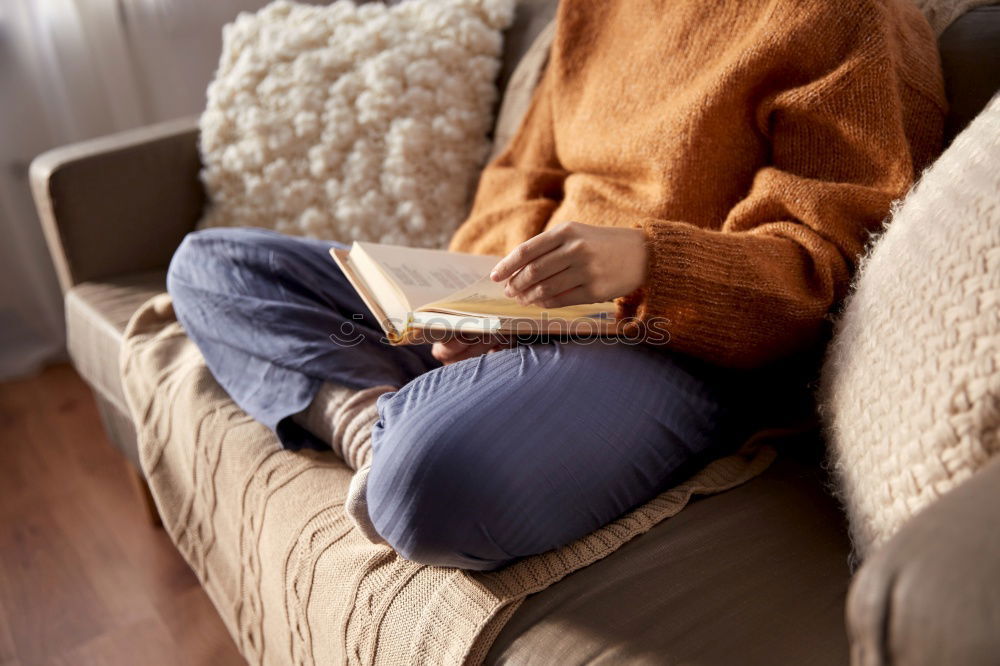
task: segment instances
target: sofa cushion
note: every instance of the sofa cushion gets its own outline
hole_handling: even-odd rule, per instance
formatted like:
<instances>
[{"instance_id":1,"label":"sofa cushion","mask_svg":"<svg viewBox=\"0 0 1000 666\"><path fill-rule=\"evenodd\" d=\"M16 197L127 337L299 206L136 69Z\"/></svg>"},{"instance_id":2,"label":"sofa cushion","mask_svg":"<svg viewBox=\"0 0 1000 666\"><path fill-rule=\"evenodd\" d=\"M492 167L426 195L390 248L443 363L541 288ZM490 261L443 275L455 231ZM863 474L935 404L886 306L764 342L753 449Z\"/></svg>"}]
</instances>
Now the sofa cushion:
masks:
<instances>
[{"instance_id":1,"label":"sofa cushion","mask_svg":"<svg viewBox=\"0 0 1000 666\"><path fill-rule=\"evenodd\" d=\"M68 351L79 374L106 400L123 413L127 412L119 371L118 361L123 332L131 316L151 297L165 290L165 271L160 270L127 275L100 281L81 283L68 291L65 297Z\"/></svg>"},{"instance_id":2,"label":"sofa cushion","mask_svg":"<svg viewBox=\"0 0 1000 666\"><path fill-rule=\"evenodd\" d=\"M414 0L392 5L341 2L320 6L277 1L253 14L242 14L224 30L223 52L201 121L202 179L212 200L202 226L256 226L291 234L348 242L362 240L442 248L466 215L479 169L487 155L502 45L502 31L514 17L515 0Z\"/></svg>"},{"instance_id":3,"label":"sofa cushion","mask_svg":"<svg viewBox=\"0 0 1000 666\"><path fill-rule=\"evenodd\" d=\"M849 650L843 624L844 601L850 576L847 560L849 546L841 511L824 489L824 482L816 464L779 453L779 458L763 475L736 489L692 502L685 510L620 548L612 555L527 598L496 639L486 663L513 664L692 663L702 664L846 664ZM812 447L805 439L785 448Z\"/></svg>"}]
</instances>

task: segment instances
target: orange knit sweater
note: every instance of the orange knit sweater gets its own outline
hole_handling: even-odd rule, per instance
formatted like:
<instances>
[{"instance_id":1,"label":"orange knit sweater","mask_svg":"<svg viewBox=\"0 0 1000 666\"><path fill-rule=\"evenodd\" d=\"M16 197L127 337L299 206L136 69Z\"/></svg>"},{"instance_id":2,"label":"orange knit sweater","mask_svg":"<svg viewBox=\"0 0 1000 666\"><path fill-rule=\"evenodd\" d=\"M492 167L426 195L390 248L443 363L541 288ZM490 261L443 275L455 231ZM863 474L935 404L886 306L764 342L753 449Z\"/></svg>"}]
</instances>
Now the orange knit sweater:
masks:
<instances>
[{"instance_id":1,"label":"orange knit sweater","mask_svg":"<svg viewBox=\"0 0 1000 666\"><path fill-rule=\"evenodd\" d=\"M722 365L752 368L814 345L822 338L825 316L845 292L869 234L879 228L893 200L901 196L939 148L945 103L935 40L924 18L909 0L562 0L549 64L520 129L506 150L484 170L470 217L454 235L451 250L503 254L550 225L564 221L642 228L647 235L648 263L644 287L618 299L619 315L648 323L651 317L666 318L671 348Z\"/></svg>"}]
</instances>

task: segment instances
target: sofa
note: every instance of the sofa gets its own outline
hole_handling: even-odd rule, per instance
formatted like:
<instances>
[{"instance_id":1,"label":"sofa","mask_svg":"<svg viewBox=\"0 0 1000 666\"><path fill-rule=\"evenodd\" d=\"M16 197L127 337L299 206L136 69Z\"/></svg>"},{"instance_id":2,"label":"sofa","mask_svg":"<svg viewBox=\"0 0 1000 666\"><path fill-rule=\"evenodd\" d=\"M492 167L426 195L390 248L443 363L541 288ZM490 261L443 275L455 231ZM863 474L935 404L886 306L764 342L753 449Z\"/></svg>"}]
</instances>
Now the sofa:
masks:
<instances>
[{"instance_id":1,"label":"sofa","mask_svg":"<svg viewBox=\"0 0 1000 666\"><path fill-rule=\"evenodd\" d=\"M494 638L485 663L547 664L620 663L775 664L1000 664L1000 581L995 564L1000 558L996 522L1000 508L1000 461L994 461L961 487L915 518L856 572L851 572L845 515L831 493L819 429L781 441L777 459L762 475L728 492L695 500L681 512L605 557L528 597ZM107 434L141 480L137 436L123 392L118 361L126 325L139 307L164 290L166 267L175 248L201 217L207 198L200 182L196 119L183 119L49 151L32 162L31 182L41 221L65 296L68 345L73 364L93 390ZM967 124L1000 87L1000 4L968 11L941 35L940 46L951 110L946 126L950 139ZM502 94L531 83L519 80L516 67L551 20L557 0L522 0L507 34L498 85ZM961 525L961 538L943 541L936 538L942 525ZM494 131L498 144L510 134L510 124Z\"/></svg>"}]
</instances>

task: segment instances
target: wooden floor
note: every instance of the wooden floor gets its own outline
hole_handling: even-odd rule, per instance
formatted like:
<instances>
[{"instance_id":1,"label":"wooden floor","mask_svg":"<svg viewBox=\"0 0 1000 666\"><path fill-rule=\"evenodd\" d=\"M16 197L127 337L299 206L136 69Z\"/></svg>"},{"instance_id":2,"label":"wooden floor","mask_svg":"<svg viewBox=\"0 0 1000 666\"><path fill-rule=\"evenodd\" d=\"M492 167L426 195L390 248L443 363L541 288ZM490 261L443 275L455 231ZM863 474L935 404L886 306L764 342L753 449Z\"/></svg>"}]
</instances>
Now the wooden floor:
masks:
<instances>
[{"instance_id":1,"label":"wooden floor","mask_svg":"<svg viewBox=\"0 0 1000 666\"><path fill-rule=\"evenodd\" d=\"M165 665L244 664L207 596L162 529L150 526L127 471L125 460L105 439L90 391L69 366L54 366L35 378L0 384L0 666L122 664Z\"/></svg>"}]
</instances>

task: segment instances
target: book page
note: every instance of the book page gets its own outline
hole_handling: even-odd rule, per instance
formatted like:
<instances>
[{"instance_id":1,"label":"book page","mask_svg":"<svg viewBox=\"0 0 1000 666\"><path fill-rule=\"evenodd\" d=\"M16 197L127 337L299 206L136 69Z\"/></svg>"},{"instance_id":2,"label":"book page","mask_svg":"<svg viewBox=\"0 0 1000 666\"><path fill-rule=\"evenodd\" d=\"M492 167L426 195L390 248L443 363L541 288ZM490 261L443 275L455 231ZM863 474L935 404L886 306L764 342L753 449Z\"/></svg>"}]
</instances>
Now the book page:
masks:
<instances>
[{"instance_id":1,"label":"book page","mask_svg":"<svg viewBox=\"0 0 1000 666\"><path fill-rule=\"evenodd\" d=\"M389 339L398 338L401 332L395 328L393 317L386 313L385 307L392 307L393 303L383 303L376 298L373 290L359 271L355 267L349 252L336 248L330 248L329 253L372 314L378 321ZM401 315L405 321L406 313L405 309ZM397 312L396 319L400 316Z\"/></svg>"},{"instance_id":2,"label":"book page","mask_svg":"<svg viewBox=\"0 0 1000 666\"><path fill-rule=\"evenodd\" d=\"M357 242L356 246L394 283L407 303L415 310L426 304L446 298L487 276L501 257L448 252L449 251Z\"/></svg>"},{"instance_id":3,"label":"book page","mask_svg":"<svg viewBox=\"0 0 1000 666\"><path fill-rule=\"evenodd\" d=\"M422 307L421 310L473 315L496 315L506 317L532 319L554 319L572 320L584 318L614 318L617 306L612 302L578 305L548 309L532 306L522 306L504 295L504 283L492 281L488 276L472 283L460 291Z\"/></svg>"}]
</instances>

